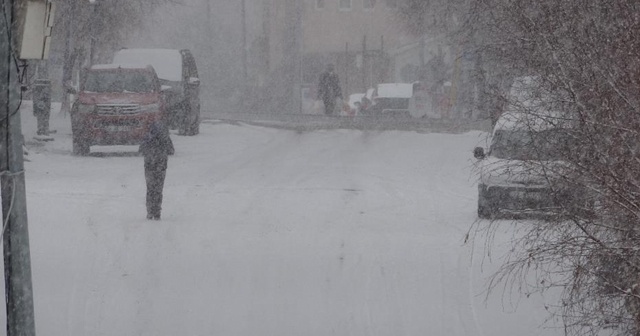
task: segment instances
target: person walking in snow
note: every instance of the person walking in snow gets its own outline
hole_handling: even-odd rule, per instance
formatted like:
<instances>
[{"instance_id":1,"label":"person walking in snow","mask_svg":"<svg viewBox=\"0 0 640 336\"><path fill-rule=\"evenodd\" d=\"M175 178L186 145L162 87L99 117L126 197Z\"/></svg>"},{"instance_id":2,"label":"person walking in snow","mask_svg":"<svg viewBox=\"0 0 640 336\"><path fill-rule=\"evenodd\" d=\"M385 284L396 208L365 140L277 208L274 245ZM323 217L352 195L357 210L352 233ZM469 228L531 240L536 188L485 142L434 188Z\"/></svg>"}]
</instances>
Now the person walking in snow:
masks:
<instances>
[{"instance_id":1,"label":"person walking in snow","mask_svg":"<svg viewBox=\"0 0 640 336\"><path fill-rule=\"evenodd\" d=\"M174 147L170 137L168 128L163 122L157 121L151 125L140 146L139 151L144 157L145 180L147 188L146 197L147 219L160 220L164 181L168 164L168 155L174 155Z\"/></svg>"},{"instance_id":2,"label":"person walking in snow","mask_svg":"<svg viewBox=\"0 0 640 336\"><path fill-rule=\"evenodd\" d=\"M333 115L335 108L337 98L342 98L342 91L340 86L339 81L338 75L334 71L334 64L329 64L326 71L321 74L318 87L318 94L319 98L323 100L326 115Z\"/></svg>"}]
</instances>

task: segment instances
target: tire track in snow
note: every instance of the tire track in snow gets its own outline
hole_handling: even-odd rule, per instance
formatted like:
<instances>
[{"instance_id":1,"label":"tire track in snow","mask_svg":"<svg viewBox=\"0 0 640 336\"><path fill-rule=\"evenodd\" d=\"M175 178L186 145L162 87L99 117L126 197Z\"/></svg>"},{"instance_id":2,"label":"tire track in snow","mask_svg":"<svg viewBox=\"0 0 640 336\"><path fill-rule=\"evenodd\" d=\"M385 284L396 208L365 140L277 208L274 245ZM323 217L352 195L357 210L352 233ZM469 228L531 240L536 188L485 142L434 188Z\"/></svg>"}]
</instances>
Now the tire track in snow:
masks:
<instances>
[{"instance_id":1,"label":"tire track in snow","mask_svg":"<svg viewBox=\"0 0 640 336\"><path fill-rule=\"evenodd\" d=\"M472 318L475 329L478 336L484 336L485 334L484 329L481 327L477 311L475 305L475 297L474 290L475 286L474 275L475 259L474 250L470 244L468 250L470 259L469 264L467 267L467 271L469 278L468 288L468 292L469 308L471 311ZM459 265L461 264L459 260Z\"/></svg>"},{"instance_id":2,"label":"tire track in snow","mask_svg":"<svg viewBox=\"0 0 640 336\"><path fill-rule=\"evenodd\" d=\"M233 193L240 185L233 184L239 181L256 183L252 188L257 188L261 183L260 179L250 175L252 166L263 164L271 157L275 157L284 145L295 141L296 136L294 132L283 133L268 129L261 130L256 137L253 131L256 127L220 125L204 125L204 132L211 132L215 134L215 128L223 126L241 131L247 128L251 130L246 141L237 148L230 150L219 145L215 147L217 142L214 137L211 155L220 157L211 166L193 165L194 155L190 155L191 138L180 139L182 143L176 142L177 149L185 152L185 156L178 156L171 158L165 188L181 188L183 197L179 199L173 199L171 203L167 203L167 216L173 218L186 216L190 213L198 213L193 205L199 205L198 196L202 193ZM225 188L224 183L231 183ZM219 205L213 204L214 207Z\"/></svg>"},{"instance_id":3,"label":"tire track in snow","mask_svg":"<svg viewBox=\"0 0 640 336\"><path fill-rule=\"evenodd\" d=\"M84 220L88 230L93 234L86 236L91 238L80 243L84 246L84 252L79 254L79 262L73 278L72 294L70 298L68 317L68 325L72 335L102 334L111 327L105 324L106 318L113 313L114 306L109 306L109 300L118 297L111 292L116 288L118 280L117 274L125 274L123 266L124 255L129 241L126 226L132 224L128 221L122 222L122 217L117 216L119 205L123 198L122 187L132 185L131 180L136 178L126 168L111 178L105 175L110 182L105 183L101 193L97 193L92 189L89 207L82 213L87 214ZM108 214L113 215L98 223L92 214ZM91 260L90 265L83 265L82 261ZM91 168L91 162L85 161L87 167ZM71 320L78 316L84 318ZM90 160L93 158L84 158Z\"/></svg>"}]
</instances>

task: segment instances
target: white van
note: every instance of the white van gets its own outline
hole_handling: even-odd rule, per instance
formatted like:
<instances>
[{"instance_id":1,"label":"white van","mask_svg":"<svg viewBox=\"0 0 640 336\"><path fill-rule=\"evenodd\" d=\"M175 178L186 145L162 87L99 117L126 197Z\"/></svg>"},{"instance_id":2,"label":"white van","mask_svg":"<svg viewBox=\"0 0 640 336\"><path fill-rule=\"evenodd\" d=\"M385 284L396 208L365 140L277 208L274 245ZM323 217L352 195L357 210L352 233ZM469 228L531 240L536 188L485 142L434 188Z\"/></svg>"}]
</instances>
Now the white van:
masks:
<instances>
[{"instance_id":1,"label":"white van","mask_svg":"<svg viewBox=\"0 0 640 336\"><path fill-rule=\"evenodd\" d=\"M539 94L526 92L523 86L532 85L531 78L523 78L517 80L512 89L509 106L497 122L492 132L488 150L478 147L474 149L474 155L478 160L479 177L478 192L478 217L483 218L491 218L498 215L524 215L528 213L556 213L563 202L571 200L573 193L557 184L557 178L566 164L563 160L571 148L568 127L566 120L545 109L549 106Z\"/></svg>"},{"instance_id":2,"label":"white van","mask_svg":"<svg viewBox=\"0 0 640 336\"><path fill-rule=\"evenodd\" d=\"M381 116L394 117L409 117L409 101L413 95L413 85L408 83L382 83L377 85L373 92L372 103L363 111L363 115L377 117Z\"/></svg>"}]
</instances>

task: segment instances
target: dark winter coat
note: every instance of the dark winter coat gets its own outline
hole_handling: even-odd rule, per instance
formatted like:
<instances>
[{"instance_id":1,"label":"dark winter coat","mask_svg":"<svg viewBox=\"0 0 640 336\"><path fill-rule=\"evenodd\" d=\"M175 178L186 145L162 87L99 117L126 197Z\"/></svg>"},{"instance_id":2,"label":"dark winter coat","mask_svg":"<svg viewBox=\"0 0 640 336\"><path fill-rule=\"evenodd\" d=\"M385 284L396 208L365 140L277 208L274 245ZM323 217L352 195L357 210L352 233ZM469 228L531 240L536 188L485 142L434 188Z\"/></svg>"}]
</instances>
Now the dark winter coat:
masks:
<instances>
[{"instance_id":1,"label":"dark winter coat","mask_svg":"<svg viewBox=\"0 0 640 336\"><path fill-rule=\"evenodd\" d=\"M327 72L322 73L320 77L318 89L318 94L319 98L326 102L329 101L333 101L338 97L342 98L342 92L340 87L338 75L334 72L330 71L325 71Z\"/></svg>"},{"instance_id":2,"label":"dark winter coat","mask_svg":"<svg viewBox=\"0 0 640 336\"><path fill-rule=\"evenodd\" d=\"M145 136L139 148L140 153L145 157L145 161L157 159L166 159L168 155L174 154L174 147L167 126L160 122L155 122L150 127L149 131Z\"/></svg>"}]
</instances>

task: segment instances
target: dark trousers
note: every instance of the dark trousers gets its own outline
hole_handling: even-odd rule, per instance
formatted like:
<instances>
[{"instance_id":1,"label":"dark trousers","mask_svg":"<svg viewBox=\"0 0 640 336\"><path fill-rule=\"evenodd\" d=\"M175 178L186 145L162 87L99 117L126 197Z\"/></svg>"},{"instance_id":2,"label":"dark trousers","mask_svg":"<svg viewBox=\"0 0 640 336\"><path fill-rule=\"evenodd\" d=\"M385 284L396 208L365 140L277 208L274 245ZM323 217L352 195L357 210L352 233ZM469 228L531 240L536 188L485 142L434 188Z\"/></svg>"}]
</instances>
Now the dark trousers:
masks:
<instances>
[{"instance_id":1,"label":"dark trousers","mask_svg":"<svg viewBox=\"0 0 640 336\"><path fill-rule=\"evenodd\" d=\"M146 184L147 188L146 199L147 215L153 217L160 217L162 200L163 198L163 189L167 166L167 157L154 157L146 156L144 162Z\"/></svg>"},{"instance_id":2,"label":"dark trousers","mask_svg":"<svg viewBox=\"0 0 640 336\"><path fill-rule=\"evenodd\" d=\"M324 98L323 101L325 109L325 114L328 115L333 115L335 110L336 100L337 99L328 99Z\"/></svg>"},{"instance_id":3,"label":"dark trousers","mask_svg":"<svg viewBox=\"0 0 640 336\"><path fill-rule=\"evenodd\" d=\"M37 135L49 135L49 113L38 113L37 115L36 113L37 125Z\"/></svg>"}]
</instances>

